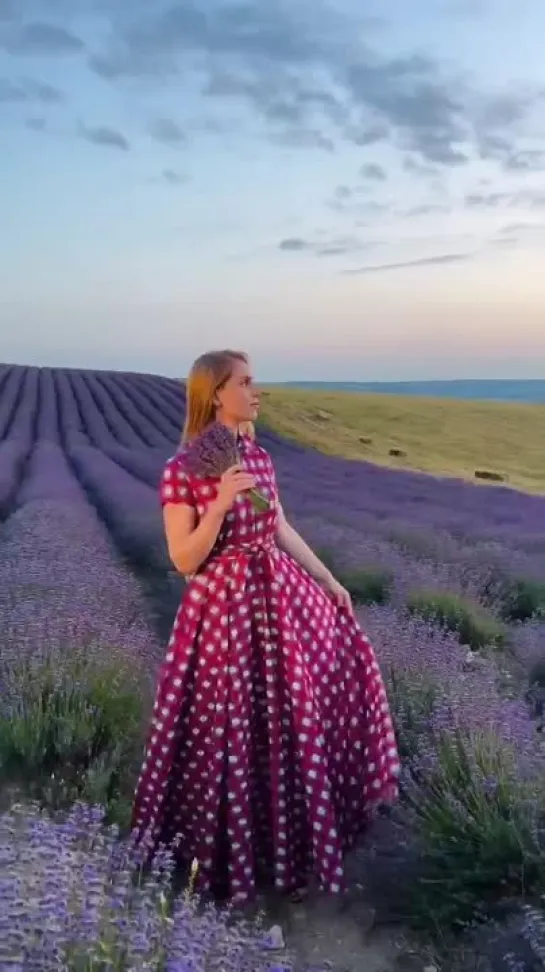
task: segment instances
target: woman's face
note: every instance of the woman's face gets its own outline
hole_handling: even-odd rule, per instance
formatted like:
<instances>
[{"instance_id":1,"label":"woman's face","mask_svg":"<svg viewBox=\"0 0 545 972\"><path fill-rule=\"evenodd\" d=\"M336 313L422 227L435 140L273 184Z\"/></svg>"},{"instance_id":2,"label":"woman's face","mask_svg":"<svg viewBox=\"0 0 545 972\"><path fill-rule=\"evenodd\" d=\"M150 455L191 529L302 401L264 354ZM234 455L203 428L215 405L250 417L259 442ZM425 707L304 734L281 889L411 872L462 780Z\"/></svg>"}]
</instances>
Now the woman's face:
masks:
<instances>
[{"instance_id":1,"label":"woman's face","mask_svg":"<svg viewBox=\"0 0 545 972\"><path fill-rule=\"evenodd\" d=\"M217 417L229 423L255 422L257 418L259 409L259 392L254 383L249 364L235 359L230 377L223 387L215 394L218 404Z\"/></svg>"}]
</instances>

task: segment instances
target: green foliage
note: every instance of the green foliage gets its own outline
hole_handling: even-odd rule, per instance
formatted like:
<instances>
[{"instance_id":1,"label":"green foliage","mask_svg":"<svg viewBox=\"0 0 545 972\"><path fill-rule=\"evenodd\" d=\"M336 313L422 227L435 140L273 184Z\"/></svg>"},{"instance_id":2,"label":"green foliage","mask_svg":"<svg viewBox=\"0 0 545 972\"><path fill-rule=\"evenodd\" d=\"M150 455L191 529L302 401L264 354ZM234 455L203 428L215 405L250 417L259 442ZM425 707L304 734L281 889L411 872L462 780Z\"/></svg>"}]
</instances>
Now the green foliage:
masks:
<instances>
[{"instance_id":1,"label":"green foliage","mask_svg":"<svg viewBox=\"0 0 545 972\"><path fill-rule=\"evenodd\" d=\"M133 674L110 660L74 656L57 664L51 659L39 664L21 663L9 673L7 695L0 710L0 779L3 784L13 785L52 810L66 807L78 799L105 807L111 820L123 824L127 822L141 742L142 712L142 688Z\"/></svg>"},{"instance_id":2,"label":"green foliage","mask_svg":"<svg viewBox=\"0 0 545 972\"><path fill-rule=\"evenodd\" d=\"M322 562L334 575L337 579L349 592L354 603L363 605L378 604L384 604L389 600L393 584L393 575L388 571L382 568L373 567L349 568L341 566L337 563L335 556L328 548L322 548L317 553Z\"/></svg>"},{"instance_id":3,"label":"green foliage","mask_svg":"<svg viewBox=\"0 0 545 972\"><path fill-rule=\"evenodd\" d=\"M316 554L327 569L337 576L337 560L335 555L331 548L323 547L316 550Z\"/></svg>"},{"instance_id":4,"label":"green foliage","mask_svg":"<svg viewBox=\"0 0 545 972\"><path fill-rule=\"evenodd\" d=\"M476 651L489 647L504 648L507 643L507 633L503 624L490 615L476 603L452 593L422 590L412 591L408 598L407 607L410 613L418 615L425 620L440 624L458 635L461 642Z\"/></svg>"},{"instance_id":5,"label":"green foliage","mask_svg":"<svg viewBox=\"0 0 545 972\"><path fill-rule=\"evenodd\" d=\"M412 890L410 907L418 922L437 926L454 925L491 914L495 902L504 897L542 894L545 890L545 854L539 839L539 819L545 791L543 780L525 783L517 772L513 753L493 735L470 736L460 730L440 735L433 743L436 754L433 769L427 771L424 780L409 791L408 797L422 854L422 878Z\"/></svg>"},{"instance_id":6,"label":"green foliage","mask_svg":"<svg viewBox=\"0 0 545 972\"><path fill-rule=\"evenodd\" d=\"M348 590L355 604L384 604L389 600L393 584L393 576L389 571L379 568L368 567L351 570L340 571L339 580Z\"/></svg>"},{"instance_id":7,"label":"green foliage","mask_svg":"<svg viewBox=\"0 0 545 972\"><path fill-rule=\"evenodd\" d=\"M545 581L532 580L524 578L520 578L506 585L502 609L502 614L506 621L526 621L536 617L545 617Z\"/></svg>"},{"instance_id":8,"label":"green foliage","mask_svg":"<svg viewBox=\"0 0 545 972\"><path fill-rule=\"evenodd\" d=\"M387 685L389 702L396 733L400 757L403 762L414 759L421 751L423 740L429 732L429 721L432 715L435 703L442 689L423 672L408 672L391 667L384 672Z\"/></svg>"}]
</instances>

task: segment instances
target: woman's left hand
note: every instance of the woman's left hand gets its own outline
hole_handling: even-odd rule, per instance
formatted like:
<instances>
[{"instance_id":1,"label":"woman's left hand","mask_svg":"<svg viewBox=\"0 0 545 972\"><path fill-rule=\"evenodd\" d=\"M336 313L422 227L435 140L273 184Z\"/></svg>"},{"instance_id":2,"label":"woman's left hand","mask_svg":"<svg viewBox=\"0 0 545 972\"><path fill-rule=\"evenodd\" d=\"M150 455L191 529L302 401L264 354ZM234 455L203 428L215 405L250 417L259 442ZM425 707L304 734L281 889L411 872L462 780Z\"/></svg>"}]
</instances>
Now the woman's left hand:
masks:
<instances>
[{"instance_id":1,"label":"woman's left hand","mask_svg":"<svg viewBox=\"0 0 545 972\"><path fill-rule=\"evenodd\" d=\"M350 594L331 574L321 583L324 589L332 598L339 607L343 607L351 614L353 614L353 607Z\"/></svg>"}]
</instances>

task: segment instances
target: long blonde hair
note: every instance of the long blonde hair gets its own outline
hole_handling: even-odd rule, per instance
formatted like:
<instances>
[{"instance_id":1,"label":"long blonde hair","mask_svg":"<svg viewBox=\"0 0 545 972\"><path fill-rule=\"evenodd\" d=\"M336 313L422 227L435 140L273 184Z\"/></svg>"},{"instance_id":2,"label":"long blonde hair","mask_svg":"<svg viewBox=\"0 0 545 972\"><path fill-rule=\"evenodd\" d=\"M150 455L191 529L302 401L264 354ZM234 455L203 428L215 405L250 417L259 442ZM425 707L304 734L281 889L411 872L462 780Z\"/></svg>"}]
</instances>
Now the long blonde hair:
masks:
<instances>
[{"instance_id":1,"label":"long blonde hair","mask_svg":"<svg viewBox=\"0 0 545 972\"><path fill-rule=\"evenodd\" d=\"M207 352L198 357L191 367L186 383L186 412L182 438L182 442L190 441L197 437L215 418L216 408L214 401L214 397L230 378L235 362L248 363L248 357L244 352L227 349L216 351Z\"/></svg>"}]
</instances>

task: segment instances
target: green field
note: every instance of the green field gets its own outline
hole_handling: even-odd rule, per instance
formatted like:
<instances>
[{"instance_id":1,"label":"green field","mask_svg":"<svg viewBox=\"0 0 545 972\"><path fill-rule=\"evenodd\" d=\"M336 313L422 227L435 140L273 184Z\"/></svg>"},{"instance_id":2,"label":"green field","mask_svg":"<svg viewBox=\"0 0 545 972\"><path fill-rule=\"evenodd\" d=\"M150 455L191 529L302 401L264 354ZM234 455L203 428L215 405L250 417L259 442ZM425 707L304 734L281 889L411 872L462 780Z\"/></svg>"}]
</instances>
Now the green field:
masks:
<instances>
[{"instance_id":1,"label":"green field","mask_svg":"<svg viewBox=\"0 0 545 972\"><path fill-rule=\"evenodd\" d=\"M281 434L332 455L364 460L391 467L419 470L432 474L458 476L476 482L475 471L495 474L510 486L534 493L545 493L545 406L362 393L310 391L293 388L264 388L261 417L264 423ZM389 450L396 450L402 455L392 455Z\"/></svg>"}]
</instances>

